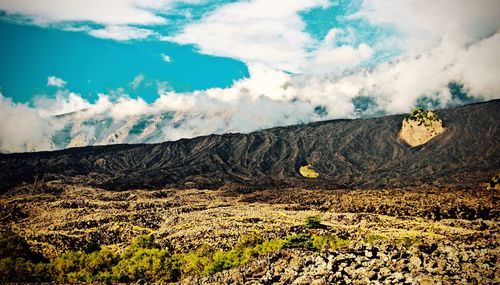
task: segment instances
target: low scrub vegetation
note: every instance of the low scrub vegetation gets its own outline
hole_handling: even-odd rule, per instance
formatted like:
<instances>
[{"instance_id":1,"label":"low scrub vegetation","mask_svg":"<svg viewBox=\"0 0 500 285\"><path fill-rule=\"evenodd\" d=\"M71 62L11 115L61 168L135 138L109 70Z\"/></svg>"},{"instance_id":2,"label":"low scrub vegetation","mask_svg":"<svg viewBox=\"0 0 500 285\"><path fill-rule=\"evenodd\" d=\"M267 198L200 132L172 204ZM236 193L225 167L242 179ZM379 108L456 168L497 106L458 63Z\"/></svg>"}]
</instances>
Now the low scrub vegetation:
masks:
<instances>
[{"instance_id":1,"label":"low scrub vegetation","mask_svg":"<svg viewBox=\"0 0 500 285\"><path fill-rule=\"evenodd\" d=\"M319 216L310 216L306 218L305 223L305 227L311 229L323 228L325 226L321 224L321 217Z\"/></svg>"},{"instance_id":2,"label":"low scrub vegetation","mask_svg":"<svg viewBox=\"0 0 500 285\"><path fill-rule=\"evenodd\" d=\"M405 119L407 121L411 121L409 120L415 121L419 123L419 126L423 124L426 126L430 126L428 122L437 122L441 121L434 112L422 109L423 108L418 108L409 113Z\"/></svg>"},{"instance_id":3,"label":"low scrub vegetation","mask_svg":"<svg viewBox=\"0 0 500 285\"><path fill-rule=\"evenodd\" d=\"M333 249L347 245L350 243L333 235L324 235L320 236L305 234L294 234L282 238L267 240L257 234L244 235L230 251L218 251L209 245L204 245L191 252L179 254L171 253L165 249L159 248L152 236L137 236L120 256L107 249L103 249L88 253L80 251L71 251L49 261L41 259L35 254L31 252L23 239L13 234L9 233L0 237L1 252L0 267L0 282L55 282L66 283L89 282L115 283L122 282L131 282L142 280L149 282L170 282L194 275L205 276L247 264L257 257L279 251L280 249L298 248L313 250Z\"/></svg>"}]
</instances>

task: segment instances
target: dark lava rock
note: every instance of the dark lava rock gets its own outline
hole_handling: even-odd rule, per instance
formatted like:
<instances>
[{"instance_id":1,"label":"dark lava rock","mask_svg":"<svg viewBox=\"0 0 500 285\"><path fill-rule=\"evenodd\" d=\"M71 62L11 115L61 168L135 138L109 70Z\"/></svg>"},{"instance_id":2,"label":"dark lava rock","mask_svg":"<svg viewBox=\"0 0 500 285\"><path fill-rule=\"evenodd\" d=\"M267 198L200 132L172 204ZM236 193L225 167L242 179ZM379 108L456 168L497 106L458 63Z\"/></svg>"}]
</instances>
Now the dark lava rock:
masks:
<instances>
[{"instance_id":1,"label":"dark lava rock","mask_svg":"<svg viewBox=\"0 0 500 285\"><path fill-rule=\"evenodd\" d=\"M229 185L246 192L262 189L280 188L293 186L309 189L369 188L374 189L428 185L442 186L477 187L500 170L500 99L487 102L437 111L437 115L443 119L446 131L424 145L412 148L397 138L404 115L398 115L371 119L337 120L269 129L248 134L213 135L158 144L116 145L76 148L50 152L10 154L0 154L0 194L22 183L36 183L41 180L47 181L54 177L70 182L91 185L110 190L141 189L169 187L214 189ZM438 220L444 215L454 215L464 218L477 218L467 209L455 209L453 213L431 212L432 218ZM319 174L317 179L305 179L298 173L298 169L310 162Z\"/></svg>"}]
</instances>

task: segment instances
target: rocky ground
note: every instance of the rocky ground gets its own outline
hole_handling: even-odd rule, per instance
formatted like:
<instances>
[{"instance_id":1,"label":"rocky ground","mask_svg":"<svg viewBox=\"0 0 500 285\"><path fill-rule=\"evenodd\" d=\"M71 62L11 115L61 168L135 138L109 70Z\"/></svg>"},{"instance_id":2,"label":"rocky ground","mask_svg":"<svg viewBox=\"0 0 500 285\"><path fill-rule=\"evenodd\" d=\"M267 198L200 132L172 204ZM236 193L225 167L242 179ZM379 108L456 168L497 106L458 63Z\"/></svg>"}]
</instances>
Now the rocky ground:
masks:
<instances>
[{"instance_id":1,"label":"rocky ground","mask_svg":"<svg viewBox=\"0 0 500 285\"><path fill-rule=\"evenodd\" d=\"M251 263L206 277L194 276L179 281L185 284L268 284L272 283L289 284L496 284L500 283L499 258L499 192L495 190L474 189L420 188L385 190L310 190L292 189L270 190L243 194L230 190L137 190L114 192L74 185L70 186L50 182L36 187L22 186L13 189L0 196L0 230L14 232L26 239L33 250L51 258L69 250L86 250L105 248L120 252L138 235L151 233L162 247L178 253L191 251L206 243L220 250L228 250L245 234L256 232L268 239L276 239L292 234L335 235L348 241L348 245L338 248L323 248L319 250L291 248L256 257ZM320 216L322 226L314 229L306 228L303 221L312 216Z\"/></svg>"},{"instance_id":2,"label":"rocky ground","mask_svg":"<svg viewBox=\"0 0 500 285\"><path fill-rule=\"evenodd\" d=\"M497 259L499 251L487 246L467 245L449 241L413 246L409 246L381 243L374 245L367 243L357 243L353 246L342 251L323 252L285 251L268 256L242 268L220 273L212 277L185 280L184 284L203 284L207 283L218 284L224 283L239 284L269 284L273 283L290 284L493 284L498 281Z\"/></svg>"}]
</instances>

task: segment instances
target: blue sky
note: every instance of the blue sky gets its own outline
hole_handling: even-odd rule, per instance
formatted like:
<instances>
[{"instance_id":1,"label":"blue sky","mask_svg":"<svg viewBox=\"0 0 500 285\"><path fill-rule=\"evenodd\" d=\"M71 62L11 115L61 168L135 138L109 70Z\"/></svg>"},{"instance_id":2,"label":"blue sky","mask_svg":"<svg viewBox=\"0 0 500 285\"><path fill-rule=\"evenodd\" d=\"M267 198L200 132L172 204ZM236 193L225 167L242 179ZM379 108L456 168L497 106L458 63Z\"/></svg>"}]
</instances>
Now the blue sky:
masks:
<instances>
[{"instance_id":1,"label":"blue sky","mask_svg":"<svg viewBox=\"0 0 500 285\"><path fill-rule=\"evenodd\" d=\"M229 87L234 80L249 76L245 63L232 59L200 54L190 45L181 45L152 39L123 41L97 38L82 32L63 31L54 27L44 28L33 25L19 24L4 20L0 22L0 39L2 43L0 78L1 92L19 102L27 102L34 96L50 96L55 90L56 86L47 86L49 76L55 76L66 81L65 87L93 101L97 98L97 93L109 93L121 88L132 97L140 96L150 103L157 98L157 88L166 88L181 92L185 92L216 87ZM135 78L143 78L140 82L136 81L137 85L132 84Z\"/></svg>"},{"instance_id":2,"label":"blue sky","mask_svg":"<svg viewBox=\"0 0 500 285\"><path fill-rule=\"evenodd\" d=\"M156 142L216 133L249 132L265 128L330 119L366 117L408 112L417 106L435 109L500 98L500 0L351 0L71 0L1 0L0 9L0 151L44 150L93 144ZM59 146L59 141L70 142Z\"/></svg>"}]
</instances>

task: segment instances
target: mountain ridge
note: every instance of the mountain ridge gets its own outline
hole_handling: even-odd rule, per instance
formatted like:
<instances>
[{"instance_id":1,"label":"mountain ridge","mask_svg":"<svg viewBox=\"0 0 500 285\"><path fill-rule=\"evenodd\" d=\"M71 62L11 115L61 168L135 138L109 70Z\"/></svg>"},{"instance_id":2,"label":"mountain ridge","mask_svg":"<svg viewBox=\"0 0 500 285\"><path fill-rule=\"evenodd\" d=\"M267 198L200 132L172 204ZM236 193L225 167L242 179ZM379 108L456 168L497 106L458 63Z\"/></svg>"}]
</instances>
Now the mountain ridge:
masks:
<instances>
[{"instance_id":1,"label":"mountain ridge","mask_svg":"<svg viewBox=\"0 0 500 285\"><path fill-rule=\"evenodd\" d=\"M405 114L374 118L329 120L300 125L277 127L247 134L235 133L212 135L153 144L125 144L101 146L91 146L47 152L0 154L0 166L6 170L0 176L2 192L22 183L33 183L36 177L43 177L44 181L61 180L71 183L82 183L110 190L123 190L137 188L233 188L240 191L270 188L297 187L334 189L343 188L361 188L410 187L422 185L476 187L500 170L500 146L498 141L500 116L500 99L448 109L436 110L437 115L443 119L446 131L423 146L412 148L397 138ZM319 174L319 178L309 179L300 176L298 169L310 163Z\"/></svg>"}]
</instances>

